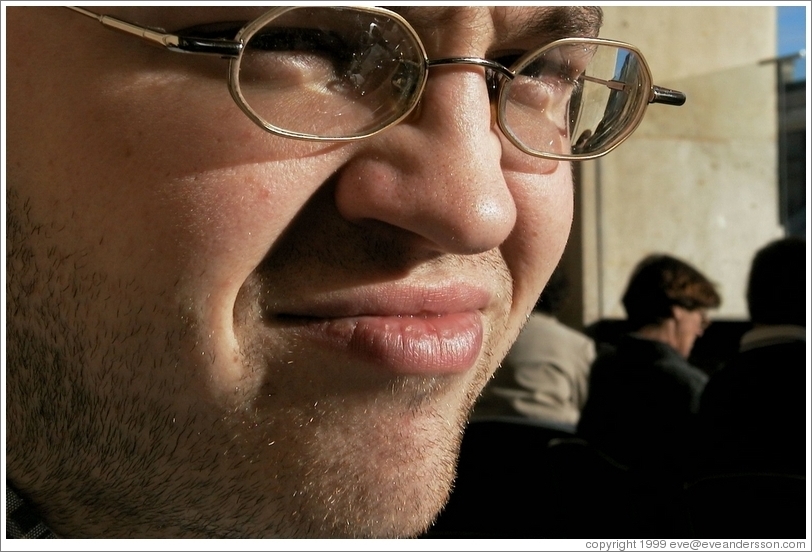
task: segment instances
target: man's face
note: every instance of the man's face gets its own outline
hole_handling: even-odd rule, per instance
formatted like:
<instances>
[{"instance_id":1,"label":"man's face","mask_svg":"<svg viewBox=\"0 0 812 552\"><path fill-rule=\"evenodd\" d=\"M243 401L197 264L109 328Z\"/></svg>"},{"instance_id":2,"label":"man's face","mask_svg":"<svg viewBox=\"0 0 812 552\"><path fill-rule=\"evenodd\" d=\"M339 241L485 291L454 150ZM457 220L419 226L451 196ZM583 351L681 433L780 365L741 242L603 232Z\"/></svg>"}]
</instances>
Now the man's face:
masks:
<instances>
[{"instance_id":1,"label":"man's face","mask_svg":"<svg viewBox=\"0 0 812 552\"><path fill-rule=\"evenodd\" d=\"M708 316L706 310L701 308L692 310L685 309L676 305L673 309L675 324L675 330L673 340L674 347L684 358L688 358L692 350L697 339L702 336L709 323Z\"/></svg>"},{"instance_id":2,"label":"man's face","mask_svg":"<svg viewBox=\"0 0 812 552\"><path fill-rule=\"evenodd\" d=\"M525 156L509 143L494 124L482 68L467 66L433 68L419 108L404 122L372 138L352 143L311 143L276 137L258 128L239 111L226 89L227 60L171 53L105 29L90 19L60 8L8 8L7 62L8 346L8 473L12 482L43 507L47 522L64 536L409 536L424 530L447 499L462 430L469 408L513 341L563 251L572 216L571 166ZM565 8L490 8L411 9L407 14L432 57L513 55L566 34L553 21L575 22ZM257 17L256 9L97 8L102 13L171 29L203 23Z\"/></svg>"}]
</instances>

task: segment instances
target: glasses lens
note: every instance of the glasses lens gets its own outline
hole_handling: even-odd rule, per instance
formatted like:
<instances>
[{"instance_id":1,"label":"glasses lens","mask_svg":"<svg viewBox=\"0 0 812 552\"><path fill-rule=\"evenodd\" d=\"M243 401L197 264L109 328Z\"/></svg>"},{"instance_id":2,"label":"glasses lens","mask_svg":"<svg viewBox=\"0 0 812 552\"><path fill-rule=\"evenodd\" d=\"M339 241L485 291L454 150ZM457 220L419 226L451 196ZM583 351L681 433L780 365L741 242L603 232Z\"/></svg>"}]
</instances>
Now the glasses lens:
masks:
<instances>
[{"instance_id":1,"label":"glasses lens","mask_svg":"<svg viewBox=\"0 0 812 552\"><path fill-rule=\"evenodd\" d=\"M239 64L239 89L246 105L263 126L287 134L303 137L335 139L367 136L402 118L416 103L426 76L424 50L411 29L392 14L360 8L294 8L270 20L245 28L248 35Z\"/></svg>"},{"instance_id":2,"label":"glasses lens","mask_svg":"<svg viewBox=\"0 0 812 552\"><path fill-rule=\"evenodd\" d=\"M589 156L605 153L623 140L635 128L645 108L650 79L646 67L639 55L633 51L618 46L588 42L573 42L569 41L522 61L514 69L517 77L507 83L500 99L506 133L530 152L560 155Z\"/></svg>"}]
</instances>

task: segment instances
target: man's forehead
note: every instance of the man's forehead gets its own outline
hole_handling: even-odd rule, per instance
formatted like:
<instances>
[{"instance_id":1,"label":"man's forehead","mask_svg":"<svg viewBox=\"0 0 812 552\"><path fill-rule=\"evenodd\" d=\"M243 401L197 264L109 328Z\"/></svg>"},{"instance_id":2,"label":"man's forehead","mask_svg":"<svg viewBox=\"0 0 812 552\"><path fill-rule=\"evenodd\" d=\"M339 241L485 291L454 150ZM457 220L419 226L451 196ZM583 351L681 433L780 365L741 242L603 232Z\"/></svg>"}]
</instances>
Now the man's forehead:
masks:
<instances>
[{"instance_id":1,"label":"man's forehead","mask_svg":"<svg viewBox=\"0 0 812 552\"><path fill-rule=\"evenodd\" d=\"M482 6L480 7L392 7L388 8L400 13L415 26L424 29L437 29L450 26L489 26L500 39L509 41L526 37L543 35L552 39L573 36L596 36L602 23L602 9L597 7L559 6L529 6L525 7L509 6Z\"/></svg>"},{"instance_id":2,"label":"man's forehead","mask_svg":"<svg viewBox=\"0 0 812 552\"><path fill-rule=\"evenodd\" d=\"M386 7L400 13L415 27L425 31L450 29L461 26L484 27L504 41L519 40L526 37L545 36L551 40L568 36L597 36L602 20L602 10L598 7L556 6L474 6L451 7L429 6L397 7ZM171 30L214 21L248 21L267 11L267 7L161 7L132 7L98 8L97 11L142 24Z\"/></svg>"}]
</instances>

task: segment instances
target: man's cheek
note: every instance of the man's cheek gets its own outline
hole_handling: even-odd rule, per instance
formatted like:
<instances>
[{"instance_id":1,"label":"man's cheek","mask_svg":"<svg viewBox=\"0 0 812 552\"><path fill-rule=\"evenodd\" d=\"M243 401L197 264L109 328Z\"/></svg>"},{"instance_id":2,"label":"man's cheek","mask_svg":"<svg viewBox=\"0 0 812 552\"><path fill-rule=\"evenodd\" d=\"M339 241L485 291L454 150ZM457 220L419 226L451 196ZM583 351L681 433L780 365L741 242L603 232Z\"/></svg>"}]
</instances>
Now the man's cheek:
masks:
<instances>
[{"instance_id":1,"label":"man's cheek","mask_svg":"<svg viewBox=\"0 0 812 552\"><path fill-rule=\"evenodd\" d=\"M516 226L510 236L502 245L501 249L514 281L514 313L522 317L526 316L561 258L571 230L573 211L573 198L571 174L569 164L561 163L556 172L548 176L511 174L510 188L516 202L518 214Z\"/></svg>"}]
</instances>

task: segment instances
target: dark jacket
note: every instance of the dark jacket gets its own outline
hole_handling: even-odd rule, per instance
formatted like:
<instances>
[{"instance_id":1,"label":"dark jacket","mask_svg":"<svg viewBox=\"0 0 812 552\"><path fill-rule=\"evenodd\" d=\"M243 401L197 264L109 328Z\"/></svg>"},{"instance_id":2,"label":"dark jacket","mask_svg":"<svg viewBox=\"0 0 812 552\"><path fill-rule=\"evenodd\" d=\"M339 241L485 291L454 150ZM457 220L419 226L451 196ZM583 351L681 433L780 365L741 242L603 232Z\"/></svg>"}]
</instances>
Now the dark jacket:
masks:
<instances>
[{"instance_id":1,"label":"dark jacket","mask_svg":"<svg viewBox=\"0 0 812 552\"><path fill-rule=\"evenodd\" d=\"M806 474L806 371L806 345L803 328L785 326L753 330L744 336L741 351L711 378L702 396L699 420L702 438L700 448L705 465L704 469L710 472L763 472L802 475Z\"/></svg>"},{"instance_id":2,"label":"dark jacket","mask_svg":"<svg viewBox=\"0 0 812 552\"><path fill-rule=\"evenodd\" d=\"M577 434L619 462L631 468L646 471L683 473L690 451L701 394L708 380L706 374L686 361L676 350L664 343L629 335L621 339L615 349L598 357L592 367L588 399L577 429Z\"/></svg>"}]
</instances>

